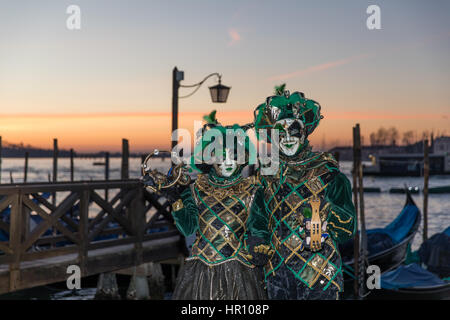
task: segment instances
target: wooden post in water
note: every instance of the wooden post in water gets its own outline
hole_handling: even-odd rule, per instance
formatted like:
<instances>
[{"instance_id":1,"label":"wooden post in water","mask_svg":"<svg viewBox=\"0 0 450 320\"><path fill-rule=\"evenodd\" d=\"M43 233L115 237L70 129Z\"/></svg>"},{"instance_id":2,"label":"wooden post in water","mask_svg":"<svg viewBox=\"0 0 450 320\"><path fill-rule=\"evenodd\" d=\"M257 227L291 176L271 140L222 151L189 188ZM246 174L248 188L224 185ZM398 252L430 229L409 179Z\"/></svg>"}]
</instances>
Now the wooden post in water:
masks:
<instances>
[{"instance_id":1,"label":"wooden post in water","mask_svg":"<svg viewBox=\"0 0 450 320\"><path fill-rule=\"evenodd\" d=\"M179 129L178 128L178 99L180 83L180 80L183 80L184 75L182 71L181 72L176 68L178 67L174 67L172 74L172 85L173 83L172 92L172 129L171 134L173 134L175 130ZM178 142L176 138L175 140L172 140L172 151Z\"/></svg>"},{"instance_id":2,"label":"wooden post in water","mask_svg":"<svg viewBox=\"0 0 450 320\"><path fill-rule=\"evenodd\" d=\"M52 181L54 184L57 180L57 173L58 167L57 163L58 157L58 141L55 137L53 140L53 172ZM52 194L52 203L55 207L56 203L56 194L54 191Z\"/></svg>"},{"instance_id":3,"label":"wooden post in water","mask_svg":"<svg viewBox=\"0 0 450 320\"><path fill-rule=\"evenodd\" d=\"M364 197L363 182L362 154L361 138L360 131L360 125L356 123L356 127L355 129L357 146L356 146L358 157L358 171L359 203L360 209L359 207L360 225L361 230L360 234L361 240L360 244L361 248L361 255L362 265L359 266L361 270L360 274L362 282L360 288L365 288L365 259L367 252L367 241L365 223Z\"/></svg>"},{"instance_id":4,"label":"wooden post in water","mask_svg":"<svg viewBox=\"0 0 450 320\"><path fill-rule=\"evenodd\" d=\"M106 181L109 180L109 173L110 161L110 156L109 152L106 152L105 155L105 179ZM108 188L106 188L105 191L105 200L108 201Z\"/></svg>"},{"instance_id":5,"label":"wooden post in water","mask_svg":"<svg viewBox=\"0 0 450 320\"><path fill-rule=\"evenodd\" d=\"M0 185L1 183L1 179L2 163L2 138L0 135Z\"/></svg>"},{"instance_id":6,"label":"wooden post in water","mask_svg":"<svg viewBox=\"0 0 450 320\"><path fill-rule=\"evenodd\" d=\"M428 191L429 173L430 169L429 160L429 150L428 139L424 139L424 177L423 198L423 220L424 218L423 225L423 241L426 241L428 238Z\"/></svg>"},{"instance_id":7,"label":"wooden post in water","mask_svg":"<svg viewBox=\"0 0 450 320\"><path fill-rule=\"evenodd\" d=\"M333 155L335 159L339 164L340 158L340 153L341 152L337 151L336 152L335 151Z\"/></svg>"},{"instance_id":8,"label":"wooden post in water","mask_svg":"<svg viewBox=\"0 0 450 320\"><path fill-rule=\"evenodd\" d=\"M27 181L28 164L29 152L25 152L25 156L24 173L24 181L22 182L26 183Z\"/></svg>"},{"instance_id":9,"label":"wooden post in water","mask_svg":"<svg viewBox=\"0 0 450 320\"><path fill-rule=\"evenodd\" d=\"M129 179L129 143L127 139L122 139L122 157L121 174L121 178L122 180L126 180Z\"/></svg>"},{"instance_id":10,"label":"wooden post in water","mask_svg":"<svg viewBox=\"0 0 450 320\"><path fill-rule=\"evenodd\" d=\"M358 220L359 222L358 215L358 180L357 178L359 175L358 155L356 145L357 145L356 138L357 137L356 132L356 127L353 127L353 168L352 172L353 192L354 205L355 209L356 227L356 233L354 239L354 266L353 264L355 278L354 281L354 294L356 299L359 295L359 285L358 281L359 261L359 245Z\"/></svg>"},{"instance_id":11,"label":"wooden post in water","mask_svg":"<svg viewBox=\"0 0 450 320\"><path fill-rule=\"evenodd\" d=\"M55 137L53 140L53 171L52 182L55 183L56 183L57 179L57 175L58 167L57 163L58 157L58 141ZM55 206L56 206L56 192L53 192L52 195L52 205ZM52 235L55 236L56 234L56 228L54 227L52 227ZM53 242L51 246L53 249L54 245Z\"/></svg>"},{"instance_id":12,"label":"wooden post in water","mask_svg":"<svg viewBox=\"0 0 450 320\"><path fill-rule=\"evenodd\" d=\"M74 151L71 147L70 152L70 181L73 182L74 180Z\"/></svg>"},{"instance_id":13,"label":"wooden post in water","mask_svg":"<svg viewBox=\"0 0 450 320\"><path fill-rule=\"evenodd\" d=\"M73 182L74 180L74 150L72 147L70 150L70 181ZM70 215L73 219L74 214L73 205L70 210Z\"/></svg>"}]
</instances>

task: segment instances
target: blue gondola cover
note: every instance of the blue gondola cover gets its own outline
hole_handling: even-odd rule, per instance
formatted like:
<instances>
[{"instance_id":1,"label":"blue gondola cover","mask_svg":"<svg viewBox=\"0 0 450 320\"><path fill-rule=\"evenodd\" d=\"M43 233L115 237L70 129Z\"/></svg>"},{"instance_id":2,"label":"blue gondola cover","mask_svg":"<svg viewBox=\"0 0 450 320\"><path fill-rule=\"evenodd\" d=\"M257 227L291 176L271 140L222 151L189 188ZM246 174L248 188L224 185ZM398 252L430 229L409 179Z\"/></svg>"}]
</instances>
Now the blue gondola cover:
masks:
<instances>
[{"instance_id":1,"label":"blue gondola cover","mask_svg":"<svg viewBox=\"0 0 450 320\"><path fill-rule=\"evenodd\" d=\"M389 272L387 272L381 275L381 287L384 289L389 289L394 290L402 288L423 287L428 287L442 285L446 283L434 274L422 268L416 263L413 263L408 265L402 265L395 269Z\"/></svg>"}]
</instances>

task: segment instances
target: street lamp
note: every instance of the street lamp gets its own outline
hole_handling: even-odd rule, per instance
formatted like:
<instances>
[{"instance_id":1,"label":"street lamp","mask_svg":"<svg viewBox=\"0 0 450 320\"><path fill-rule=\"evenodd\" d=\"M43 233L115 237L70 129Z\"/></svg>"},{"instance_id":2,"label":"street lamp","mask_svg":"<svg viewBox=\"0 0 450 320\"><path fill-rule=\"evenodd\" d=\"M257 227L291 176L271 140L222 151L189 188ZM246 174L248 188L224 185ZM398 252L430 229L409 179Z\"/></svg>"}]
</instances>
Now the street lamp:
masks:
<instances>
[{"instance_id":1,"label":"street lamp","mask_svg":"<svg viewBox=\"0 0 450 320\"><path fill-rule=\"evenodd\" d=\"M179 81L184 80L184 72L179 70L178 70L176 66L173 70L173 84L172 107L172 133L178 128L178 98L186 98L192 96L201 86L206 80L213 76L218 76L218 84L214 86L209 87L211 98L213 103L225 103L229 94L231 87L226 86L221 84L221 75L218 73L212 73L207 76L201 81L195 84L191 85L181 85ZM187 95L179 97L178 92L180 87L187 88L195 88L194 91ZM172 141L172 149L176 146L177 140Z\"/></svg>"},{"instance_id":2,"label":"street lamp","mask_svg":"<svg viewBox=\"0 0 450 320\"><path fill-rule=\"evenodd\" d=\"M230 87L225 86L221 84L221 80L219 77L219 82L217 85L209 87L212 100L215 103L225 103L227 99L230 89Z\"/></svg>"}]
</instances>

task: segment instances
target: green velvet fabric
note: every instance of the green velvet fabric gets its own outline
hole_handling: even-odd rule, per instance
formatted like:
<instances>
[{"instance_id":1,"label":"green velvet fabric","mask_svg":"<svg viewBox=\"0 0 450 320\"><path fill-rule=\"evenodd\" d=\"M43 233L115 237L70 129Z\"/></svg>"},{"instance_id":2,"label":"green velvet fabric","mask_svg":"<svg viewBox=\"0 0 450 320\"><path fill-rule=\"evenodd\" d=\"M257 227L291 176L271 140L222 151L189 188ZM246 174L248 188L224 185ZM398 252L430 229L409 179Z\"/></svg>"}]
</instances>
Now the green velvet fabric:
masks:
<instances>
[{"instance_id":1,"label":"green velvet fabric","mask_svg":"<svg viewBox=\"0 0 450 320\"><path fill-rule=\"evenodd\" d=\"M256 191L254 200L251 208L250 215L247 221L247 231L253 236L263 239L266 244L269 243L270 236L270 232L268 230L269 215L265 209L264 200L264 192L262 188L260 188Z\"/></svg>"},{"instance_id":2,"label":"green velvet fabric","mask_svg":"<svg viewBox=\"0 0 450 320\"><path fill-rule=\"evenodd\" d=\"M172 211L172 215L174 218L176 225L179 230L184 236L188 236L194 233L198 228L198 208L195 202L191 193L191 188L187 188L182 192L181 197L183 204L183 208L176 211Z\"/></svg>"},{"instance_id":3,"label":"green velvet fabric","mask_svg":"<svg viewBox=\"0 0 450 320\"><path fill-rule=\"evenodd\" d=\"M335 214L334 215L331 211L328 217L328 230L330 231L330 235L338 242L344 242L352 238L355 232L356 226L356 214L352 199L352 195L350 182L344 174L338 173L325 190L325 199L330 203L331 209Z\"/></svg>"}]
</instances>

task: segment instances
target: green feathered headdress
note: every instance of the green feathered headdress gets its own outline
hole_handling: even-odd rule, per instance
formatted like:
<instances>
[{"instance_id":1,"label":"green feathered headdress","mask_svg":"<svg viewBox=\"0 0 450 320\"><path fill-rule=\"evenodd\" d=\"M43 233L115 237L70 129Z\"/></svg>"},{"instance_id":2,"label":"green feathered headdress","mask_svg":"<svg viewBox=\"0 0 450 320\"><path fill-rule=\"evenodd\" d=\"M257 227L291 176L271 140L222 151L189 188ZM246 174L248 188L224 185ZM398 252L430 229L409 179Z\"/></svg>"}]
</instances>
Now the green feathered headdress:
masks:
<instances>
[{"instance_id":1,"label":"green feathered headdress","mask_svg":"<svg viewBox=\"0 0 450 320\"><path fill-rule=\"evenodd\" d=\"M285 84L275 87L275 91L277 95L267 97L266 102L259 105L254 112L254 124L257 135L259 138L258 129L272 129L275 123L280 120L289 118L301 120L305 128L307 135L310 135L316 128L323 117L320 113L321 111L321 107L319 103L313 100L305 98L304 94L297 91L291 94L285 88Z\"/></svg>"},{"instance_id":2,"label":"green feathered headdress","mask_svg":"<svg viewBox=\"0 0 450 320\"><path fill-rule=\"evenodd\" d=\"M241 126L237 124L225 126L222 126L215 117L215 110L210 115L203 117L207 122L200 131L201 135L195 146L194 151L191 157L190 164L191 168L203 173L209 173L213 164L212 161L214 160L211 156L211 149L207 148L215 148L215 153L224 155L225 147L235 150L234 151L236 159L239 159L237 153L244 148L245 152L245 163L240 165L241 169L249 163L256 163L256 149L246 132L250 127L249 125ZM227 136L233 139L232 145L228 146L227 143ZM212 145L218 138L219 140L216 144Z\"/></svg>"}]
</instances>

